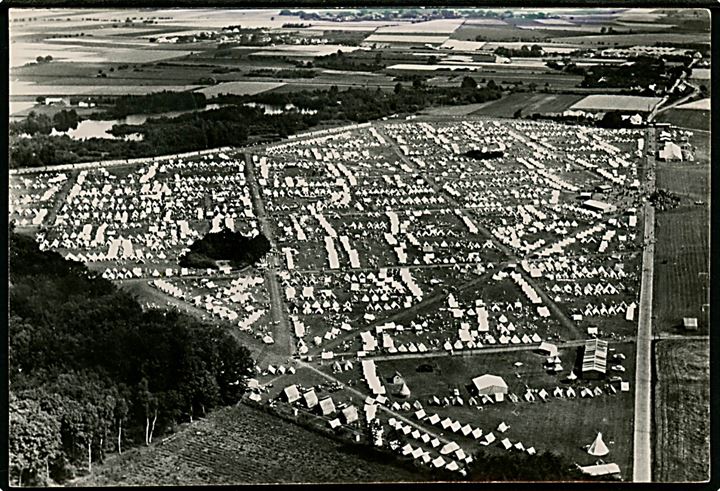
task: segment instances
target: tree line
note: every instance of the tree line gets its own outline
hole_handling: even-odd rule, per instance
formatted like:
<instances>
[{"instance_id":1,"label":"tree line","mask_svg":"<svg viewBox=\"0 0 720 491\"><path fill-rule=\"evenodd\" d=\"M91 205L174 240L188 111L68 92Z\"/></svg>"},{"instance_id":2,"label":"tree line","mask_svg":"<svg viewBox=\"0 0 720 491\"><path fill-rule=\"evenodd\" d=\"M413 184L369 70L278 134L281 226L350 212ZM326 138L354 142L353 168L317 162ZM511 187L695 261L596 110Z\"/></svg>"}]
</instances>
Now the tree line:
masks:
<instances>
[{"instance_id":1,"label":"tree line","mask_svg":"<svg viewBox=\"0 0 720 491\"><path fill-rule=\"evenodd\" d=\"M8 357L10 426L9 431L10 480L18 485L43 485L49 482L62 482L89 470L109 452L121 452L129 446L152 443L154 439L173 430L176 424L203 415L212 408L237 403L245 390L245 382L254 365L249 352L224 328L203 323L176 311L142 310L136 298L76 262L67 261L55 252L40 251L33 239L10 230L9 267L9 342Z\"/></svg>"},{"instance_id":2,"label":"tree line","mask_svg":"<svg viewBox=\"0 0 720 491\"><path fill-rule=\"evenodd\" d=\"M201 109L205 108L206 104L206 98L203 93L188 91L184 92L164 91L141 95L124 95L115 98L112 103L105 111L92 114L89 119L119 119L134 114L150 114L174 111Z\"/></svg>"}]
</instances>

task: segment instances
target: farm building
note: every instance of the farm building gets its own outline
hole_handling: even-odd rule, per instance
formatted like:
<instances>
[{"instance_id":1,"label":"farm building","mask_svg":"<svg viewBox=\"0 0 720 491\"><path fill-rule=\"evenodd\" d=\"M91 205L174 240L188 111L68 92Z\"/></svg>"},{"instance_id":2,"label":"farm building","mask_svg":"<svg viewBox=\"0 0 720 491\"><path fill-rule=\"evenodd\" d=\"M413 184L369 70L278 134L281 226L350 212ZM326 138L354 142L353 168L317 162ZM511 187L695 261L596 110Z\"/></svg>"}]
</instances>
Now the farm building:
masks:
<instances>
[{"instance_id":1,"label":"farm building","mask_svg":"<svg viewBox=\"0 0 720 491\"><path fill-rule=\"evenodd\" d=\"M608 345L607 341L597 339L587 340L584 347L582 370L582 374L584 378L595 378L604 376L607 369L607 363Z\"/></svg>"},{"instance_id":2,"label":"farm building","mask_svg":"<svg viewBox=\"0 0 720 491\"><path fill-rule=\"evenodd\" d=\"M687 318L683 318L683 327L685 330L689 330L696 331L698 328L698 319L696 318L689 318L685 317Z\"/></svg>"},{"instance_id":3,"label":"farm building","mask_svg":"<svg viewBox=\"0 0 720 491\"><path fill-rule=\"evenodd\" d=\"M472 381L475 388L480 395L506 394L508 391L507 383L500 377L495 375L485 374L475 378Z\"/></svg>"},{"instance_id":4,"label":"farm building","mask_svg":"<svg viewBox=\"0 0 720 491\"><path fill-rule=\"evenodd\" d=\"M612 213L617 209L614 205L596 200L592 199L588 199L582 203L584 207L589 209L603 213Z\"/></svg>"}]
</instances>

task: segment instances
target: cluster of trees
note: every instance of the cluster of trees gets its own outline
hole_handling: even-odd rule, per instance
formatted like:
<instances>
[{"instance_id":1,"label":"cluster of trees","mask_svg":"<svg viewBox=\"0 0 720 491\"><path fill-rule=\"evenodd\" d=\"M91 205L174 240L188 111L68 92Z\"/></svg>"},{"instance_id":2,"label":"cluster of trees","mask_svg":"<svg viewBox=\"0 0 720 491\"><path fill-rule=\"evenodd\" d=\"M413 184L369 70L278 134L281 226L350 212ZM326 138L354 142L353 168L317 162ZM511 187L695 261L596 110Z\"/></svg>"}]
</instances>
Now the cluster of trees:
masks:
<instances>
[{"instance_id":1,"label":"cluster of trees","mask_svg":"<svg viewBox=\"0 0 720 491\"><path fill-rule=\"evenodd\" d=\"M144 113L149 114L171 111L198 109L204 108L206 104L206 98L204 94L199 92L184 92L162 91L143 95L125 95L115 98L112 105L105 112L92 114L90 119L108 119L123 118L132 114L140 114Z\"/></svg>"},{"instance_id":2,"label":"cluster of trees","mask_svg":"<svg viewBox=\"0 0 720 491\"><path fill-rule=\"evenodd\" d=\"M652 193L649 197L649 200L655 208L661 211L669 210L679 207L681 199L680 196L665 189L660 188Z\"/></svg>"},{"instance_id":3,"label":"cluster of trees","mask_svg":"<svg viewBox=\"0 0 720 491\"><path fill-rule=\"evenodd\" d=\"M645 88L654 84L657 92L664 91L673 85L675 79L685 70L691 70L681 65L671 67L666 65L662 59L646 56L635 57L633 64L609 65L599 65L585 71L584 78L580 85L582 87L600 87L629 88L639 86Z\"/></svg>"},{"instance_id":4,"label":"cluster of trees","mask_svg":"<svg viewBox=\"0 0 720 491\"><path fill-rule=\"evenodd\" d=\"M57 131L63 132L77 128L78 124L81 120L76 111L72 109L70 110L62 110L54 114L52 118L45 114L31 111L25 119L19 121L11 122L9 126L9 133L12 135L19 135L24 134L32 136L39 134L42 135L49 135L54 127Z\"/></svg>"},{"instance_id":5,"label":"cluster of trees","mask_svg":"<svg viewBox=\"0 0 720 491\"><path fill-rule=\"evenodd\" d=\"M499 47L493 52L497 55L507 57L540 57L544 55L543 49L537 44L534 44L530 46L524 45L519 49L510 48L504 47Z\"/></svg>"},{"instance_id":6,"label":"cluster of trees","mask_svg":"<svg viewBox=\"0 0 720 491\"><path fill-rule=\"evenodd\" d=\"M572 74L576 75L585 76L587 72L583 67L579 67L573 62L559 62L554 60L550 60L545 64L550 68Z\"/></svg>"},{"instance_id":7,"label":"cluster of trees","mask_svg":"<svg viewBox=\"0 0 720 491\"><path fill-rule=\"evenodd\" d=\"M319 57L314 60L314 65L320 67L337 70L356 71L378 71L384 69L387 65L382 61L382 52L377 52L374 58L369 59L351 55L347 55L340 50L325 56Z\"/></svg>"},{"instance_id":8,"label":"cluster of trees","mask_svg":"<svg viewBox=\"0 0 720 491\"><path fill-rule=\"evenodd\" d=\"M305 78L314 78L317 74L317 72L313 70L293 69L270 69L264 68L247 72L243 75L253 77L261 77L284 78L292 79Z\"/></svg>"},{"instance_id":9,"label":"cluster of trees","mask_svg":"<svg viewBox=\"0 0 720 491\"><path fill-rule=\"evenodd\" d=\"M227 260L233 268L254 264L270 251L271 245L268 239L261 233L251 238L246 237L238 233L225 228L219 232L206 234L203 238L191 244L188 251L179 260L179 266L201 268L217 268L216 261Z\"/></svg>"},{"instance_id":10,"label":"cluster of trees","mask_svg":"<svg viewBox=\"0 0 720 491\"><path fill-rule=\"evenodd\" d=\"M224 328L204 324L178 312L155 310L143 311L134 297L87 270L82 264L65 260L55 252L41 252L32 238L10 231L9 323L8 341L10 479L18 485L43 485L52 481L61 482L87 469L110 452L120 452L128 446L152 443L153 439L172 430L177 423L191 420L214 407L238 403L245 389L245 381L254 364L248 351Z\"/></svg>"},{"instance_id":11,"label":"cluster of trees","mask_svg":"<svg viewBox=\"0 0 720 491\"><path fill-rule=\"evenodd\" d=\"M113 140L96 138L80 141L65 136L57 137L38 135L30 139L10 136L10 167L27 167L62 164L102 159L131 158L189 151L228 145L237 146L245 145L250 137L268 139L287 136L307 129L326 121L351 122L361 123L398 113L413 113L433 105L453 105L483 102L501 97L501 89L491 80L484 87L474 86L469 82L459 87L428 87L418 78L410 85L397 84L394 91L390 92L368 88L350 88L341 92L335 85L327 90L309 90L290 93L269 92L253 95L223 95L215 97L212 102L235 105L207 111L187 113L174 118L151 118L141 125L115 125L110 132L116 136L138 133L143 135L142 141ZM317 110L316 114L302 114L296 110L273 115L265 114L263 109L243 106L247 101L280 106L291 104L297 107Z\"/></svg>"}]
</instances>

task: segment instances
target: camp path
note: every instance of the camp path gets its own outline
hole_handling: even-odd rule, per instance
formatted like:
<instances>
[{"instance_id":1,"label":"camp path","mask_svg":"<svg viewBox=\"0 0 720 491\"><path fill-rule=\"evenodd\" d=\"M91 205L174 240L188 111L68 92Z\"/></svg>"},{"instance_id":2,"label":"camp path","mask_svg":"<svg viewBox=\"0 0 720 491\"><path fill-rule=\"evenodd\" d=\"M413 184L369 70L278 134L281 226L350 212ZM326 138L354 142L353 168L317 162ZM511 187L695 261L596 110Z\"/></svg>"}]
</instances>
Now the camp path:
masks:
<instances>
[{"instance_id":1,"label":"camp path","mask_svg":"<svg viewBox=\"0 0 720 491\"><path fill-rule=\"evenodd\" d=\"M655 225L654 208L647 201L644 205L644 243L641 290L640 295L637 338L636 345L636 368L633 451L634 452L633 477L633 482L650 482L652 477L651 473L652 465L651 431L652 427L652 306L654 262L654 229ZM654 130L648 130L648 156L646 170L646 175L648 190L652 191L655 187L654 157L655 153L655 137Z\"/></svg>"},{"instance_id":2,"label":"camp path","mask_svg":"<svg viewBox=\"0 0 720 491\"><path fill-rule=\"evenodd\" d=\"M246 164L246 179L249 184L256 216L257 216L263 233L270 241L272 249L267 258L268 267L265 275L271 302L272 316L274 320L273 337L276 345L288 355L292 355L296 349L291 336L291 331L284 302L277 278L278 261L277 247L272 228L268 220L258 183L252 159L250 153L244 153Z\"/></svg>"}]
</instances>

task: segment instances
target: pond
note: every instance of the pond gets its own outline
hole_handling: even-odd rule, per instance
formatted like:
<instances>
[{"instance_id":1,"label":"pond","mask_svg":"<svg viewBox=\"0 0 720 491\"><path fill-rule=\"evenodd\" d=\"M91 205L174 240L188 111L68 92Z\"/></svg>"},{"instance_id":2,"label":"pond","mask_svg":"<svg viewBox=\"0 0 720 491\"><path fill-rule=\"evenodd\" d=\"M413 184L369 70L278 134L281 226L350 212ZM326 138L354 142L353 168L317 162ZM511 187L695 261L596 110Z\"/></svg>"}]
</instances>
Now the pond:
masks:
<instances>
[{"instance_id":1,"label":"pond","mask_svg":"<svg viewBox=\"0 0 720 491\"><path fill-rule=\"evenodd\" d=\"M65 132L59 132L53 129L51 135L66 135L76 140L83 140L93 138L116 139L120 138L130 141L138 141L142 140L142 135L138 133L129 134L123 137L116 137L108 132L115 124L139 125L143 124L147 119L153 118L168 117L170 118L196 111L194 110L182 110L151 114L138 114L130 115L124 118L113 120L82 120L75 129L71 129ZM209 104L202 110L211 110L221 108L220 104Z\"/></svg>"}]
</instances>

